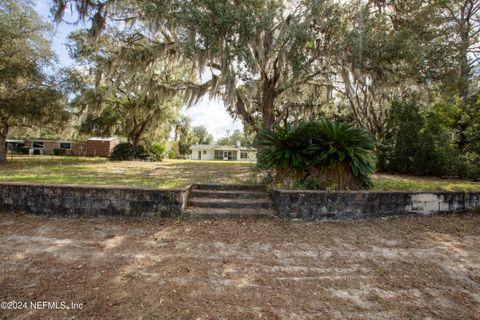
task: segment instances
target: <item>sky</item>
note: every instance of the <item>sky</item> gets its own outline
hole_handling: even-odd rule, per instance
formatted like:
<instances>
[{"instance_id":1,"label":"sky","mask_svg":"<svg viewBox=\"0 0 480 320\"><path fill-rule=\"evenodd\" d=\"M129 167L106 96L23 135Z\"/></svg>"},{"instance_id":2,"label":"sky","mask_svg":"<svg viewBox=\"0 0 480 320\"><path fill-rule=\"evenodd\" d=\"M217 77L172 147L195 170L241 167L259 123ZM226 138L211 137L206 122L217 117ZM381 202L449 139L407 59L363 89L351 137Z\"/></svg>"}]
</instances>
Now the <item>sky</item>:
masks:
<instances>
[{"instance_id":1,"label":"sky","mask_svg":"<svg viewBox=\"0 0 480 320\"><path fill-rule=\"evenodd\" d=\"M226 136L227 130L231 133L236 129L242 130L243 126L241 122L232 118L226 111L224 104L218 100L211 100L207 97L204 97L196 104L188 108L184 107L182 112L190 117L192 121L192 126L204 125L213 136L216 139ZM55 33L52 41L53 49L57 55L59 63L63 66L74 66L74 61L69 57L66 45L68 35L73 31L84 26L81 24L75 26L65 23L55 25ZM36 0L34 1L37 12L47 21L54 21L50 13L49 1L43 0ZM68 14L64 17L66 21L73 21L76 19Z\"/></svg>"}]
</instances>

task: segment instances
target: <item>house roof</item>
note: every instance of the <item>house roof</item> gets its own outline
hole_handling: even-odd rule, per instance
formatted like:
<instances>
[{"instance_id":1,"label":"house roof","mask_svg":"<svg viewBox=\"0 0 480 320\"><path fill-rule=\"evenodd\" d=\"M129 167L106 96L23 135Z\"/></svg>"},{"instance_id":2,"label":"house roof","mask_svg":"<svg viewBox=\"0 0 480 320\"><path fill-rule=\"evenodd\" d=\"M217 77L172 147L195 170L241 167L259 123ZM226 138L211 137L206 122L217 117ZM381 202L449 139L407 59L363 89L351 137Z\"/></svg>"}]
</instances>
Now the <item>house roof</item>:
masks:
<instances>
[{"instance_id":1,"label":"house roof","mask_svg":"<svg viewBox=\"0 0 480 320\"><path fill-rule=\"evenodd\" d=\"M72 140L68 139L50 138L43 138L33 137L35 138L16 139L7 139L7 142L12 142L23 143L35 141L51 141L63 143L85 143L84 141Z\"/></svg>"},{"instance_id":2,"label":"house roof","mask_svg":"<svg viewBox=\"0 0 480 320\"><path fill-rule=\"evenodd\" d=\"M93 138L89 138L88 141L112 141L118 139L117 137L91 137Z\"/></svg>"},{"instance_id":3,"label":"house roof","mask_svg":"<svg viewBox=\"0 0 480 320\"><path fill-rule=\"evenodd\" d=\"M191 145L190 148L195 148L208 149L212 149L216 147L217 145L200 144L193 144L195 145Z\"/></svg>"},{"instance_id":4,"label":"house roof","mask_svg":"<svg viewBox=\"0 0 480 320\"><path fill-rule=\"evenodd\" d=\"M258 149L254 148L244 147L240 147L229 145L217 145L199 144L195 144L190 146L190 149L214 150L221 150L225 149L230 150L252 151L256 151Z\"/></svg>"}]
</instances>

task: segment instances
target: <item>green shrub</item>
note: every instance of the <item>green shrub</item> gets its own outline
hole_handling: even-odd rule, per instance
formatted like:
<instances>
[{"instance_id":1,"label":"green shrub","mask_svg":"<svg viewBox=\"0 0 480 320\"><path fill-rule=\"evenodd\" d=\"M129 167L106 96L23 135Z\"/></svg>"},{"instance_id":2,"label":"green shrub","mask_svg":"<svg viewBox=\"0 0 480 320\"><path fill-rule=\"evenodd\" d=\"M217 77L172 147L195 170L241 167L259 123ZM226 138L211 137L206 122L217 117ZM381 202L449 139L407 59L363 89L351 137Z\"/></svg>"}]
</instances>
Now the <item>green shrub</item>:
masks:
<instances>
[{"instance_id":1,"label":"green shrub","mask_svg":"<svg viewBox=\"0 0 480 320\"><path fill-rule=\"evenodd\" d=\"M150 161L162 161L165 155L166 148L164 144L157 142L155 143L154 143L147 148L146 149L149 155L148 157Z\"/></svg>"},{"instance_id":2,"label":"green shrub","mask_svg":"<svg viewBox=\"0 0 480 320\"><path fill-rule=\"evenodd\" d=\"M467 106L461 106L461 102L440 102L434 105L421 108L416 102L396 102L392 104L392 111L389 116L386 132L378 144L378 168L383 171L407 174L464 178L476 180L480 179L480 165L479 161L480 155L479 145L480 137L480 115L479 117L480 103L474 98Z\"/></svg>"},{"instance_id":3,"label":"green shrub","mask_svg":"<svg viewBox=\"0 0 480 320\"><path fill-rule=\"evenodd\" d=\"M134 155L133 148L131 143L121 143L117 145L116 145L112 151L112 152L109 157L110 162L111 161L123 161L134 160Z\"/></svg>"},{"instance_id":4,"label":"green shrub","mask_svg":"<svg viewBox=\"0 0 480 320\"><path fill-rule=\"evenodd\" d=\"M53 155L59 156L63 156L67 154L67 150L66 149L56 148L53 151Z\"/></svg>"},{"instance_id":5,"label":"green shrub","mask_svg":"<svg viewBox=\"0 0 480 320\"><path fill-rule=\"evenodd\" d=\"M436 161L435 148L431 133L423 130L425 126L425 122L420 111L420 106L414 102L394 102L391 107L392 111L388 119L385 133L377 148L378 169L382 171L393 172L404 174L432 174L435 169L432 163Z\"/></svg>"},{"instance_id":6,"label":"green shrub","mask_svg":"<svg viewBox=\"0 0 480 320\"><path fill-rule=\"evenodd\" d=\"M448 172L448 177L456 177L463 178L475 181L480 181L480 154L470 151L454 155L450 161L446 158L444 163L442 163L442 168L444 172Z\"/></svg>"},{"instance_id":7,"label":"green shrub","mask_svg":"<svg viewBox=\"0 0 480 320\"><path fill-rule=\"evenodd\" d=\"M138 145L136 153L133 151L133 147L131 143L119 143L113 150L109 157L109 161L129 161L133 160L152 161L160 161L163 159L165 148L162 144L153 144L147 148L143 145Z\"/></svg>"},{"instance_id":8,"label":"green shrub","mask_svg":"<svg viewBox=\"0 0 480 320\"><path fill-rule=\"evenodd\" d=\"M316 122L301 123L287 128L276 128L272 130L264 130L259 134L258 143L260 148L258 160L258 167L265 169L272 168L276 170L278 178L283 181L285 186L291 185L296 186L302 185L307 188L322 189L359 189L371 187L370 175L374 172L373 140L370 134L364 130L356 128L347 124L334 122L327 120Z\"/></svg>"},{"instance_id":9,"label":"green shrub","mask_svg":"<svg viewBox=\"0 0 480 320\"><path fill-rule=\"evenodd\" d=\"M307 176L306 178L299 180L295 181L293 185L294 190L295 189L312 190L328 190L332 188L332 186L329 186L326 181L313 176Z\"/></svg>"},{"instance_id":10,"label":"green shrub","mask_svg":"<svg viewBox=\"0 0 480 320\"><path fill-rule=\"evenodd\" d=\"M468 179L470 179L476 181L480 181L480 154L473 152L466 152L460 156L463 168L463 172L462 176Z\"/></svg>"},{"instance_id":11,"label":"green shrub","mask_svg":"<svg viewBox=\"0 0 480 320\"><path fill-rule=\"evenodd\" d=\"M29 153L30 147L28 146L24 146L22 147L16 148L15 151L16 153L24 155L28 155Z\"/></svg>"}]
</instances>

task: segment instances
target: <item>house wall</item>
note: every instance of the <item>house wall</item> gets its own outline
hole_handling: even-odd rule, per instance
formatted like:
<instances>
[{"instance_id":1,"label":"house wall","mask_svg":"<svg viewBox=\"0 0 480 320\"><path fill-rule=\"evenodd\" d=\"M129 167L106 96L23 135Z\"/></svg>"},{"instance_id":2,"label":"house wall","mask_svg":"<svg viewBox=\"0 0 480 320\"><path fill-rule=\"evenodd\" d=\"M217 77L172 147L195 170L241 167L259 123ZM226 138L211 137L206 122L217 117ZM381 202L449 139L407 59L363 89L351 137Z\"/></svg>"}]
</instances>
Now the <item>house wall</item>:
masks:
<instances>
[{"instance_id":1,"label":"house wall","mask_svg":"<svg viewBox=\"0 0 480 320\"><path fill-rule=\"evenodd\" d=\"M112 140L88 140L87 143L87 150L86 155L89 156L93 156L108 157L113 150L114 147L120 143L119 139L116 139Z\"/></svg>"},{"instance_id":2,"label":"house wall","mask_svg":"<svg viewBox=\"0 0 480 320\"><path fill-rule=\"evenodd\" d=\"M78 156L84 156L86 153L86 143L72 143L71 148L72 149L67 151L67 155Z\"/></svg>"},{"instance_id":3,"label":"house wall","mask_svg":"<svg viewBox=\"0 0 480 320\"><path fill-rule=\"evenodd\" d=\"M230 151L234 153L233 156L234 160L231 160L234 161L236 160L241 161L256 161L256 151L249 151L247 152L248 156L247 159L240 159L241 151L235 148L229 147L218 147L220 148L212 149L208 149L192 148L191 151L192 149L191 159L194 160L215 160L215 150ZM202 152L201 157L201 159L197 156L199 151ZM202 153L206 150L206 154Z\"/></svg>"},{"instance_id":4,"label":"house wall","mask_svg":"<svg viewBox=\"0 0 480 320\"><path fill-rule=\"evenodd\" d=\"M72 149L66 149L66 155L79 156L85 155L86 144L81 142L76 142L57 140L49 140L36 139L28 141L24 144L28 146L32 149L37 150L43 150L45 155L54 155L54 149L60 148L60 143L70 143ZM33 148L33 142L43 142L43 148Z\"/></svg>"},{"instance_id":5,"label":"house wall","mask_svg":"<svg viewBox=\"0 0 480 320\"><path fill-rule=\"evenodd\" d=\"M33 149L38 149L43 150L44 154L47 155L51 155L53 154L53 150L55 149L57 144L56 141L40 140L39 138L38 140L32 140L29 145ZM43 148L33 148L33 143L34 141L37 142L43 142Z\"/></svg>"},{"instance_id":6,"label":"house wall","mask_svg":"<svg viewBox=\"0 0 480 320\"><path fill-rule=\"evenodd\" d=\"M201 159L204 160L214 160L214 150L205 150L206 152L206 154L202 153L204 152L202 151ZM197 155L198 157L198 153L197 151Z\"/></svg>"},{"instance_id":7,"label":"house wall","mask_svg":"<svg viewBox=\"0 0 480 320\"><path fill-rule=\"evenodd\" d=\"M257 160L256 156L257 152L255 151L248 151L247 154L247 159L241 159L240 156L240 152L239 155L239 160L244 161L255 161Z\"/></svg>"},{"instance_id":8,"label":"house wall","mask_svg":"<svg viewBox=\"0 0 480 320\"><path fill-rule=\"evenodd\" d=\"M192 149L192 153L191 158L192 160L214 160L214 150L210 149ZM201 159L198 156L198 154L199 150L202 154L201 155ZM206 154L204 154L204 152L205 150Z\"/></svg>"}]
</instances>

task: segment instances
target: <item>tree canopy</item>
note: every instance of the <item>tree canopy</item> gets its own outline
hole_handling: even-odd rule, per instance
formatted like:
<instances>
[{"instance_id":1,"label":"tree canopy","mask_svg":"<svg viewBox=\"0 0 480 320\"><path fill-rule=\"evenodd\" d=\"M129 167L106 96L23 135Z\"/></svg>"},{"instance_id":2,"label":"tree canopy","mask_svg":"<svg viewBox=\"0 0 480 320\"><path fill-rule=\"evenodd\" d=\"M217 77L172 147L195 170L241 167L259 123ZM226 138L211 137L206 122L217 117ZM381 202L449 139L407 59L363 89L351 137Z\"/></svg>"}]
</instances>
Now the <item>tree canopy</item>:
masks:
<instances>
[{"instance_id":1,"label":"tree canopy","mask_svg":"<svg viewBox=\"0 0 480 320\"><path fill-rule=\"evenodd\" d=\"M414 96L430 99L439 94L454 93L465 98L470 95L469 90L474 84L472 76L477 65L478 11L480 7L478 1L463 0L349 1L287 1L277 0L211 1L147 0L135 2L117 1L58 0L54 8L57 13L57 19L61 19L63 10L70 4L78 11L80 18L91 21L91 37L98 38L110 21L123 21L125 28L132 25L136 32L149 39L148 50L140 49L145 60L162 59L173 52L189 63L200 74L209 74L210 81L186 88L186 100L191 103L205 94L222 97L232 115L241 119L251 129L267 128L290 119L331 112L331 105L344 106L348 110L346 115L358 125L366 127L377 137L381 136L393 101Z\"/></svg>"},{"instance_id":2,"label":"tree canopy","mask_svg":"<svg viewBox=\"0 0 480 320\"><path fill-rule=\"evenodd\" d=\"M190 119L180 116L182 105L191 106L205 95L222 99L229 113L243 122L246 136L251 137L263 129L278 130L300 122L326 118L368 129L374 139L376 152L385 160L384 168L395 168L392 158L400 149L415 153L408 145L417 137L415 144L436 155L434 163L442 163L435 172L444 172L450 158L465 158L465 167L474 167L477 162L478 90L480 18L480 0L374 0L370 1L350 0L229 0L225 1L203 0L55 0L52 6L56 21L61 21L66 11L71 9L90 29L72 33L72 55L80 66L77 70L78 92L71 107L81 118L80 130L92 133L114 133L124 136L135 146L143 139L174 134L173 151L178 157L186 157L190 144L212 141L204 128L192 128ZM35 61L33 69L14 61L19 57L2 56L4 69L2 90L22 76L31 87L47 79L40 67L50 61L47 42L42 35L49 29L42 25L19 49L5 48L23 52L26 61ZM6 26L13 18L3 14L6 39L15 39L15 28ZM28 7L27 2L14 3L6 1L4 12L15 7ZM443 148L438 138L448 139L450 148ZM35 52L44 58L30 59ZM425 147L432 138L432 150Z\"/></svg>"},{"instance_id":3,"label":"tree canopy","mask_svg":"<svg viewBox=\"0 0 480 320\"><path fill-rule=\"evenodd\" d=\"M47 74L45 68L51 65L54 58L51 48L49 37L52 26L42 21L29 1L22 0L16 1L7 0L0 3L0 71L0 163L6 161L5 141L11 129L21 127L58 126L66 123L69 115L66 109L66 99L61 85L54 77Z\"/></svg>"}]
</instances>

